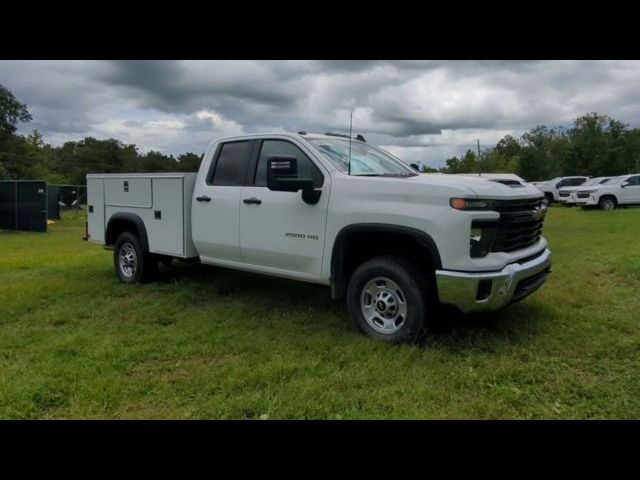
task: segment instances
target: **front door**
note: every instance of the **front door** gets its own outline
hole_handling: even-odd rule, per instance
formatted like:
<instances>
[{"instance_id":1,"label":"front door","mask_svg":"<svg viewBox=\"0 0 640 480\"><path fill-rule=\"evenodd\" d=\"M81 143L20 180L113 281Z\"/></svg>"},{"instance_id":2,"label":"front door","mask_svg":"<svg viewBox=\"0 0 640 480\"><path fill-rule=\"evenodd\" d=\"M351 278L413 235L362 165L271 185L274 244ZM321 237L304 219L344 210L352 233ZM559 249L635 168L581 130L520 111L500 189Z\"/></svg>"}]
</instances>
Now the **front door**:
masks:
<instances>
[{"instance_id":1,"label":"front door","mask_svg":"<svg viewBox=\"0 0 640 480\"><path fill-rule=\"evenodd\" d=\"M292 274L297 277L313 279L320 276L324 244L324 238L330 188L330 178L328 174L323 175L322 170L301 147L288 140L274 139L266 139L261 141L252 163L255 174L249 176L248 185L243 188L240 206L240 242L243 261L248 265L270 269L277 273ZM266 185L266 169L268 156L296 156L299 177L313 178L316 188L322 188L320 200L315 205L303 202L301 192L290 192L270 191Z\"/></svg>"},{"instance_id":2,"label":"front door","mask_svg":"<svg viewBox=\"0 0 640 480\"><path fill-rule=\"evenodd\" d=\"M640 203L640 176L632 176L627 179L628 185L621 189L621 203L628 204L635 204Z\"/></svg>"}]
</instances>

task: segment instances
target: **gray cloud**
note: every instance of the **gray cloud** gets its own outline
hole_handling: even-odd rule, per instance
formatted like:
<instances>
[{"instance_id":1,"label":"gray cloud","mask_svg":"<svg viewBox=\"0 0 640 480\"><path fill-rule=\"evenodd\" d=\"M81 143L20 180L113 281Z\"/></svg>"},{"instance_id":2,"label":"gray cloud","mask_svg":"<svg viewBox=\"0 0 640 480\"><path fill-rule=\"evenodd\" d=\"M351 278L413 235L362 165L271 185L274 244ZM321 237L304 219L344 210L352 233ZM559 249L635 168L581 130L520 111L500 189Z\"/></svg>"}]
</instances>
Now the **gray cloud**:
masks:
<instances>
[{"instance_id":1,"label":"gray cloud","mask_svg":"<svg viewBox=\"0 0 640 480\"><path fill-rule=\"evenodd\" d=\"M487 146L508 132L517 135L538 124L567 125L576 116L596 110L638 127L640 115L640 61L420 61L327 60L323 61L0 61L0 81L28 106L35 120L20 131L40 130L48 141L58 143L88 135L104 138L113 136L146 150L153 148L176 154L187 150L201 152L210 140L220 134L276 130L343 131L347 130L350 111L354 110L354 130L412 160L422 159L433 165L441 165L447 156L467 150L478 138Z\"/></svg>"}]
</instances>

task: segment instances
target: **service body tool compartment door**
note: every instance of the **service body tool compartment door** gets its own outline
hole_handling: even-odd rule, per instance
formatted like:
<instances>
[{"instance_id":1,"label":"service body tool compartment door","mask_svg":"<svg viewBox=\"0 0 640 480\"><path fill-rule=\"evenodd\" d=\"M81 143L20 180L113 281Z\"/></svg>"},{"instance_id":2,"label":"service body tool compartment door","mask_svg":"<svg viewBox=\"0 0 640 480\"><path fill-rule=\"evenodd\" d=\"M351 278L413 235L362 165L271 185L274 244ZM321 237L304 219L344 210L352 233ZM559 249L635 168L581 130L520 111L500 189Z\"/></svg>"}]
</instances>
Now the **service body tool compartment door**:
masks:
<instances>
[{"instance_id":1,"label":"service body tool compartment door","mask_svg":"<svg viewBox=\"0 0 640 480\"><path fill-rule=\"evenodd\" d=\"M104 179L100 178L95 178L87 177L87 195L88 193L87 206L88 212L87 216L89 241L100 243L104 243L105 239L105 219L104 196Z\"/></svg>"},{"instance_id":2,"label":"service body tool compartment door","mask_svg":"<svg viewBox=\"0 0 640 480\"><path fill-rule=\"evenodd\" d=\"M152 180L153 204L153 214L146 223L150 250L154 252L183 257L185 255L183 229L184 222L183 215L184 211L183 204L183 178L154 178Z\"/></svg>"},{"instance_id":3,"label":"service body tool compartment door","mask_svg":"<svg viewBox=\"0 0 640 480\"><path fill-rule=\"evenodd\" d=\"M114 206L151 208L153 202L152 195L151 178L127 177L123 177L105 178L105 195L106 205Z\"/></svg>"}]
</instances>

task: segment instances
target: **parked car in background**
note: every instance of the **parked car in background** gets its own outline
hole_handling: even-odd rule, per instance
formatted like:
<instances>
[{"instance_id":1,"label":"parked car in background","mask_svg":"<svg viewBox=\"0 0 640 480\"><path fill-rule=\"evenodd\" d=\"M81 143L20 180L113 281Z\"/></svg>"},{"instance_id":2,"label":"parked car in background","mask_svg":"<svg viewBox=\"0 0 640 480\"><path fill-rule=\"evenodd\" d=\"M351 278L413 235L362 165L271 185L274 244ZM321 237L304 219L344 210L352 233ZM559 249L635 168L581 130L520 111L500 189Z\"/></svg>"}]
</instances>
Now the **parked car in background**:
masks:
<instances>
[{"instance_id":1,"label":"parked car in background","mask_svg":"<svg viewBox=\"0 0 640 480\"><path fill-rule=\"evenodd\" d=\"M630 174L612 178L608 182L598 185L578 189L576 193L576 204L584 207L597 206L604 210L611 210L621 205L627 205L640 204L640 174Z\"/></svg>"},{"instance_id":2,"label":"parked car in background","mask_svg":"<svg viewBox=\"0 0 640 480\"><path fill-rule=\"evenodd\" d=\"M580 186L590 179L586 176L570 176L568 177L559 177L543 182L532 182L531 184L535 186L544 193L545 198L544 201L546 205L550 205L551 203L559 201L559 190L564 187Z\"/></svg>"},{"instance_id":3,"label":"parked car in background","mask_svg":"<svg viewBox=\"0 0 640 480\"><path fill-rule=\"evenodd\" d=\"M581 186L565 187L559 189L558 202L570 206L575 205L576 201L576 194L577 190L586 187L594 186L606 183L613 177L596 177L590 179Z\"/></svg>"}]
</instances>

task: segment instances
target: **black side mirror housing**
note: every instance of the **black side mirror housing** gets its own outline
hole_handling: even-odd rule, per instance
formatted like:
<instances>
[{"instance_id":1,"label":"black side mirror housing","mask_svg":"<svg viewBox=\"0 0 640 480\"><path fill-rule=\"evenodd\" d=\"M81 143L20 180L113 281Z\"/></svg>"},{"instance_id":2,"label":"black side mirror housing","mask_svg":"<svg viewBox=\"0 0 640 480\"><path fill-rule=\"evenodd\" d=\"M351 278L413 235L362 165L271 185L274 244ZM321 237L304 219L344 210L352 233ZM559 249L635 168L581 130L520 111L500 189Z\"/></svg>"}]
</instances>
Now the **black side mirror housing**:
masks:
<instances>
[{"instance_id":1,"label":"black side mirror housing","mask_svg":"<svg viewBox=\"0 0 640 480\"><path fill-rule=\"evenodd\" d=\"M318 202L321 194L321 190L315 190L313 179L309 178L302 178L298 176L297 165L297 158L292 156L274 156L267 159L267 188L273 191L296 192L302 190L302 198L306 203L313 204Z\"/></svg>"},{"instance_id":2,"label":"black side mirror housing","mask_svg":"<svg viewBox=\"0 0 640 480\"><path fill-rule=\"evenodd\" d=\"M629 184L629 182L627 181L621 183L621 188L624 188L628 186Z\"/></svg>"}]
</instances>

